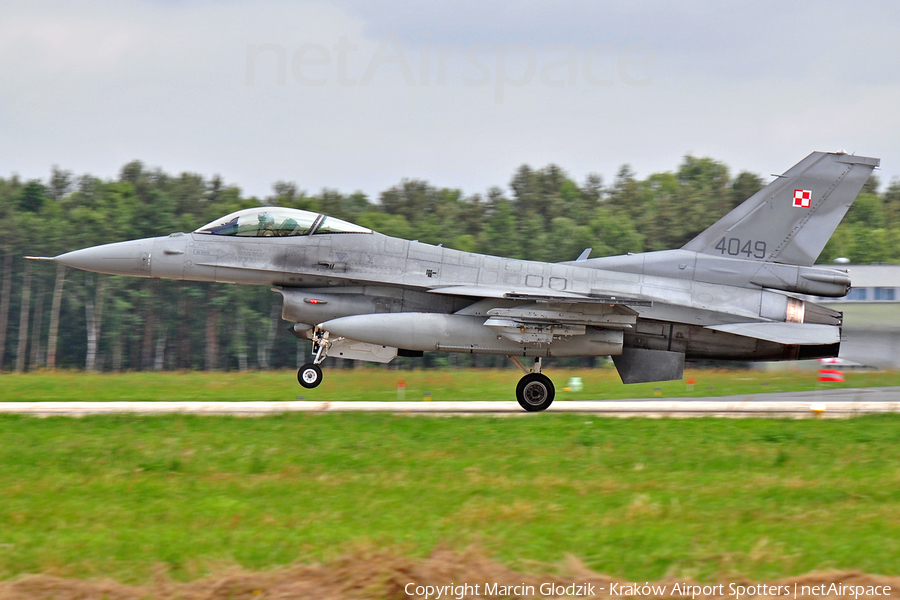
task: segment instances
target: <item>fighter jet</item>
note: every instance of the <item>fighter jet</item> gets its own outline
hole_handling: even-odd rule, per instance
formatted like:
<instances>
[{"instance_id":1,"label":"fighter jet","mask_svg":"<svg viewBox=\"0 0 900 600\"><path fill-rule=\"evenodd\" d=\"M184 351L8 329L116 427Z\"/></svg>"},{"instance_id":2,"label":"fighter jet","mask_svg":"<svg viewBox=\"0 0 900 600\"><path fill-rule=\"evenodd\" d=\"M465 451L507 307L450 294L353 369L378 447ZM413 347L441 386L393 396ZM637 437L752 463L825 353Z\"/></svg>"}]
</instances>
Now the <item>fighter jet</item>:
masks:
<instances>
[{"instance_id":1,"label":"fighter jet","mask_svg":"<svg viewBox=\"0 0 900 600\"><path fill-rule=\"evenodd\" d=\"M328 356L388 363L397 356L419 356L428 351L507 355L524 373L516 388L516 398L525 411L544 411L554 402L554 385L541 369L543 357L611 356L624 384L681 379L686 359L770 361L836 357L840 348L842 313L797 296L842 297L851 289L847 272L813 264L880 159L815 151L679 249L590 259L588 250L573 262L549 263L490 256L395 238L323 214L274 206L245 209L218 219L194 231L87 248L45 259L74 268L114 275L273 286L283 297L283 316L296 336L311 340L314 357L298 371L299 384L312 389L322 382L321 362Z\"/></svg>"}]
</instances>

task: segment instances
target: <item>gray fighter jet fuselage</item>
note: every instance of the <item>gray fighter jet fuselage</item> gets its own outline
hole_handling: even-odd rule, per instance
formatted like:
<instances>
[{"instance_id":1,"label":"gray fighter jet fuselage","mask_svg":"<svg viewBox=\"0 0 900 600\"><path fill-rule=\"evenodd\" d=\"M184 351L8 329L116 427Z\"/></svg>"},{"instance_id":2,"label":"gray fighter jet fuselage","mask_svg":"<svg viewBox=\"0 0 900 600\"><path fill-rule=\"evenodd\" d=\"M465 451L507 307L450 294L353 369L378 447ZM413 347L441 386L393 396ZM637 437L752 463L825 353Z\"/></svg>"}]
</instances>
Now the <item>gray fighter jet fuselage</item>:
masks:
<instances>
[{"instance_id":1,"label":"gray fighter jet fuselage","mask_svg":"<svg viewBox=\"0 0 900 600\"><path fill-rule=\"evenodd\" d=\"M540 372L542 357L611 356L624 383L681 379L685 359L784 360L838 356L842 314L791 294L843 297L851 285L846 271L812 265L879 160L840 153L813 153L679 250L553 263L512 259L461 251L390 237L325 215L271 206L243 210L213 222L192 233L123 242L75 251L50 259L71 267L116 275L275 286L283 297L283 319L295 323L293 333L312 340L316 358L297 373L301 385L314 388L323 378L318 364L327 356L386 362L399 355L414 356L430 351L509 355L526 373L517 387L517 400L530 412L547 408L555 396L552 382ZM535 366L527 369L518 358L533 357Z\"/></svg>"}]
</instances>

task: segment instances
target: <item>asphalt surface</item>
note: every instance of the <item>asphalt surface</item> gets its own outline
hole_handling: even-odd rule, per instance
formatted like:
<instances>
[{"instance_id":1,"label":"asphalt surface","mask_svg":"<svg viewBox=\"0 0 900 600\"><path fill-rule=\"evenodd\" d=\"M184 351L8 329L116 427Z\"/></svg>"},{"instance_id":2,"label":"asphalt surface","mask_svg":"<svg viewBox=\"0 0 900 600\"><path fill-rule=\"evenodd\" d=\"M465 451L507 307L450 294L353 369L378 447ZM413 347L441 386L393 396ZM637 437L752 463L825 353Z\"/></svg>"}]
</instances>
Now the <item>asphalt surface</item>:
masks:
<instances>
[{"instance_id":1,"label":"asphalt surface","mask_svg":"<svg viewBox=\"0 0 900 600\"><path fill-rule=\"evenodd\" d=\"M701 398L555 401L546 412L595 414L599 416L693 417L707 416L730 417L844 417L877 413L900 413L900 387L823 390L819 391L772 393ZM329 413L334 412L382 412L406 414L474 414L527 415L515 401L417 402L354 402L301 400L280 402L266 401L216 402L188 401L174 402L0 402L0 413L40 416L66 416L75 417L100 414L170 414L174 413L220 415L253 416L291 412Z\"/></svg>"}]
</instances>

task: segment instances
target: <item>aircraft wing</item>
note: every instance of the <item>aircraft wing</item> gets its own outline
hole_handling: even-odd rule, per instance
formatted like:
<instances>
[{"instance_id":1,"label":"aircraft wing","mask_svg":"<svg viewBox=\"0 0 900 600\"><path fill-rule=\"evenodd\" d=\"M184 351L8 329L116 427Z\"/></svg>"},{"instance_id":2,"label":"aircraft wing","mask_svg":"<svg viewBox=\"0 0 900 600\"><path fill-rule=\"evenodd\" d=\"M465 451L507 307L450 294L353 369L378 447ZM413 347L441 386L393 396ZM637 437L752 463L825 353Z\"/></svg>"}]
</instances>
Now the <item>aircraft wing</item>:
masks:
<instances>
[{"instance_id":1,"label":"aircraft wing","mask_svg":"<svg viewBox=\"0 0 900 600\"><path fill-rule=\"evenodd\" d=\"M503 337L520 343L529 342L550 343L554 338L583 335L591 328L621 331L635 326L638 312L624 305L592 302L576 302L526 301L526 303L511 307L496 307L486 311L487 319L483 324Z\"/></svg>"},{"instance_id":2,"label":"aircraft wing","mask_svg":"<svg viewBox=\"0 0 900 600\"><path fill-rule=\"evenodd\" d=\"M632 298L603 295L583 294L561 291L555 291L551 294L536 294L526 291L507 288L491 288L475 286L450 286L430 289L429 293L487 298L518 300L525 300L544 303L589 303L615 305L650 306L652 302L645 300Z\"/></svg>"},{"instance_id":3,"label":"aircraft wing","mask_svg":"<svg viewBox=\"0 0 900 600\"><path fill-rule=\"evenodd\" d=\"M817 324L768 322L757 322L753 323L738 323L708 326L705 328L751 338L789 345L828 345L840 342L840 327L831 325Z\"/></svg>"},{"instance_id":4,"label":"aircraft wing","mask_svg":"<svg viewBox=\"0 0 900 600\"><path fill-rule=\"evenodd\" d=\"M564 291L536 294L520 289L487 288L474 286L453 286L431 289L432 293L478 297L487 300L512 300L520 303L513 306L503 302L498 306L484 309L483 315L488 317L484 324L501 336L519 343L550 343L554 338L584 335L588 327L618 331L635 326L638 314L630 305L648 306L650 302L644 300L606 296L578 294Z\"/></svg>"}]
</instances>

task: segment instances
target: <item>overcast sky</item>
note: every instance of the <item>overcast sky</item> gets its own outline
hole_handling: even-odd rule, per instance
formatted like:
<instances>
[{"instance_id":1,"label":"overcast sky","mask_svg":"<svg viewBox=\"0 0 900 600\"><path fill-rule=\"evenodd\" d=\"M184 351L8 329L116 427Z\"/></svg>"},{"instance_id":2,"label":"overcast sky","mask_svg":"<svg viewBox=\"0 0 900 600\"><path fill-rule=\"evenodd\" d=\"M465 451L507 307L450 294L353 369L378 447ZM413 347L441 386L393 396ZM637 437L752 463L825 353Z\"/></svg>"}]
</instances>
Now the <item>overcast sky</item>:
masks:
<instances>
[{"instance_id":1,"label":"overcast sky","mask_svg":"<svg viewBox=\"0 0 900 600\"><path fill-rule=\"evenodd\" d=\"M80 3L5 0L0 8L0 176L46 179L52 166L111 179L133 158L171 173L218 174L250 195L267 196L276 180L293 181L312 194L325 187L376 195L404 178L421 178L473 194L495 185L506 186L518 165L558 164L580 183L591 172L610 182L621 165L628 162L640 176L676 168L684 154L714 157L736 172L781 173L813 150L842 150L882 158L882 182L900 174L900 4L896 0L791 2L760 0L749 2L633 0L566 2L459 0L437 4L405 0L312 2L259 0L121 0Z\"/></svg>"}]
</instances>

